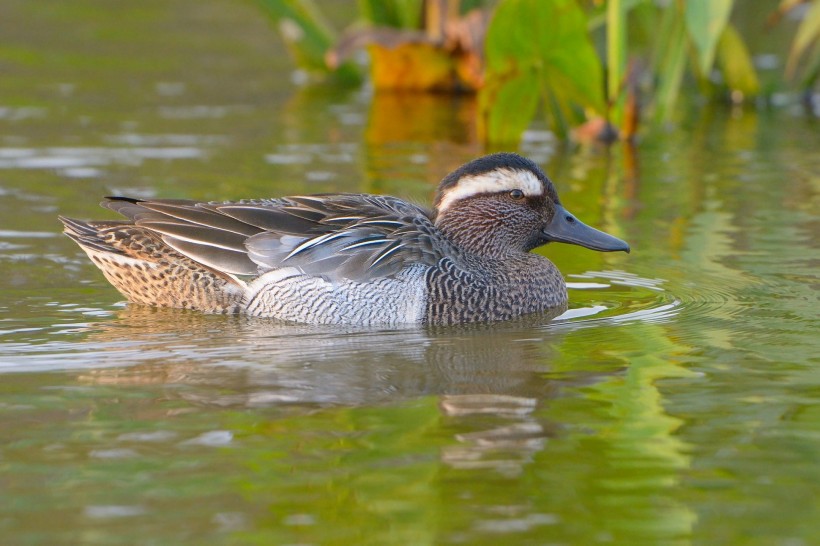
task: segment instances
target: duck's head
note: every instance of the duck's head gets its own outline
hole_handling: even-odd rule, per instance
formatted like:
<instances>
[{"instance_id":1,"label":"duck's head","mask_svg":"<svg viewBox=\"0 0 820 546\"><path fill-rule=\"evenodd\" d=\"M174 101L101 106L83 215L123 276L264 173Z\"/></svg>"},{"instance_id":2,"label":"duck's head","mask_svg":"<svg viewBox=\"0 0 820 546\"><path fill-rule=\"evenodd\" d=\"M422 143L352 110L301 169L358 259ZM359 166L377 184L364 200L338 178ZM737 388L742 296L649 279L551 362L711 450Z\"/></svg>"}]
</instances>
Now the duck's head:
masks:
<instances>
[{"instance_id":1,"label":"duck's head","mask_svg":"<svg viewBox=\"0 0 820 546\"><path fill-rule=\"evenodd\" d=\"M511 252L527 252L546 243L559 242L574 244L598 251L630 251L629 245L620 239L585 225L563 207L552 182L535 163L514 153L497 153L473 160L446 176L440 184L435 201L435 224L451 240L462 248L485 255L503 255Z\"/></svg>"}]
</instances>

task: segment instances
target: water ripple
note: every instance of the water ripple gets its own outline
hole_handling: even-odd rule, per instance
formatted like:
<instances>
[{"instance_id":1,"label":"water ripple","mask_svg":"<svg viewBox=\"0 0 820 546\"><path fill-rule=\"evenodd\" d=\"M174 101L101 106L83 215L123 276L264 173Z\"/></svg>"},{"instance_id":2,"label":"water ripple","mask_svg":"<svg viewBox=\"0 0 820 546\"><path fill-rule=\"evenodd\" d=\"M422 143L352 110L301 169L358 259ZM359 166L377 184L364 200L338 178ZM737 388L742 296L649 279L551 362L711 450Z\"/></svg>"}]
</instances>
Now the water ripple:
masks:
<instances>
[{"instance_id":1,"label":"water ripple","mask_svg":"<svg viewBox=\"0 0 820 546\"><path fill-rule=\"evenodd\" d=\"M86 169L114 164L139 165L145 160L154 159L199 159L205 155L204 149L193 146L142 146L125 148L103 147L58 147L37 149L33 148L0 148L0 169Z\"/></svg>"},{"instance_id":2,"label":"water ripple","mask_svg":"<svg viewBox=\"0 0 820 546\"><path fill-rule=\"evenodd\" d=\"M580 274L569 275L567 285L570 292L570 301L574 306L556 319L555 325L576 327L610 322L614 324L633 321L660 322L669 320L678 314L683 302L679 297L668 292L663 285L667 283L666 279L641 277L635 274L622 271L592 271Z\"/></svg>"},{"instance_id":3,"label":"water ripple","mask_svg":"<svg viewBox=\"0 0 820 546\"><path fill-rule=\"evenodd\" d=\"M747 301L738 294L739 287L703 272L695 281L673 283L663 278L647 278L625 271L592 271L581 274L569 275L568 284L572 308L556 319L554 326L575 328L603 324L620 324L633 321L658 323L673 320L684 311L691 317L705 319L709 317L732 318L747 311L753 302Z\"/></svg>"},{"instance_id":4,"label":"water ripple","mask_svg":"<svg viewBox=\"0 0 820 546\"><path fill-rule=\"evenodd\" d=\"M733 295L730 288L706 281L699 285L674 284L659 277L649 278L625 271L591 271L578 275L570 275L568 284L572 308L552 322L534 319L457 329L417 329L394 330L286 325L263 319L231 318L131 306L120 308L31 301L32 311L43 315L39 326L13 319L3 322L1 333L6 340L0 353L0 373L73 368L89 369L126 366L150 362L178 363L191 362L217 362L222 366L244 365L274 358L282 364L325 361L358 357L362 351L369 354L373 347L389 347L403 358L415 362L425 361L429 351L440 352L462 336L469 338L479 330L487 335L486 344L509 348L509 343L526 340L540 343L548 336L570 330L611 327L636 322L658 324L672 322L684 311L705 316L735 313L747 304ZM458 342L448 349L454 353L463 341ZM488 347L490 353L498 348Z\"/></svg>"}]
</instances>

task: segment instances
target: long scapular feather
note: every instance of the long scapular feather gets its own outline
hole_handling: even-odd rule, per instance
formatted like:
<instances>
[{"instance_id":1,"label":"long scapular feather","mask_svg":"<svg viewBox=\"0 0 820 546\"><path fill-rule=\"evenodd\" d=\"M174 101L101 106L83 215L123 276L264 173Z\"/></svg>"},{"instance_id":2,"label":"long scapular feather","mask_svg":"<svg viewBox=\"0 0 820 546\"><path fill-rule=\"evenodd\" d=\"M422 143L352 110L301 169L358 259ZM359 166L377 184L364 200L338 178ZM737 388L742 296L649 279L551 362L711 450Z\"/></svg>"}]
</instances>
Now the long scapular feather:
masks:
<instances>
[{"instance_id":1,"label":"long scapular feather","mask_svg":"<svg viewBox=\"0 0 820 546\"><path fill-rule=\"evenodd\" d=\"M259 232L259 228L216 211L198 205L194 206L179 205L159 201L161 202L146 202L140 203L143 207L167 216L186 222L208 227L216 230L232 232L247 237L251 236Z\"/></svg>"},{"instance_id":2,"label":"long scapular feather","mask_svg":"<svg viewBox=\"0 0 820 546\"><path fill-rule=\"evenodd\" d=\"M282 260L283 262L305 251L327 242L343 237L349 236L349 234L343 231L331 232L308 240L296 247Z\"/></svg>"},{"instance_id":3,"label":"long scapular feather","mask_svg":"<svg viewBox=\"0 0 820 546\"><path fill-rule=\"evenodd\" d=\"M372 268L391 255L395 254L397 251L406 246L406 245L397 241L390 246L381 252L375 260L371 263L369 267Z\"/></svg>"},{"instance_id":4,"label":"long scapular feather","mask_svg":"<svg viewBox=\"0 0 820 546\"><path fill-rule=\"evenodd\" d=\"M357 225L362 226L374 226L388 228L399 228L403 227L406 223L399 221L395 220L381 219L374 219L372 220L363 220L357 223Z\"/></svg>"},{"instance_id":5,"label":"long scapular feather","mask_svg":"<svg viewBox=\"0 0 820 546\"><path fill-rule=\"evenodd\" d=\"M244 251L244 244L247 237L233 232L223 231L196 224L188 224L169 221L148 221L137 224L156 232L193 243L231 250Z\"/></svg>"},{"instance_id":6,"label":"long scapular feather","mask_svg":"<svg viewBox=\"0 0 820 546\"><path fill-rule=\"evenodd\" d=\"M258 275L258 266L248 256L245 252L219 247L207 246L169 236L164 236L163 241L175 250L187 256L204 265L220 271L234 275Z\"/></svg>"},{"instance_id":7,"label":"long scapular feather","mask_svg":"<svg viewBox=\"0 0 820 546\"><path fill-rule=\"evenodd\" d=\"M363 247L369 246L378 245L390 242L390 239L385 239L374 239L357 242L352 244L348 245L341 249L343 251L347 251Z\"/></svg>"}]
</instances>

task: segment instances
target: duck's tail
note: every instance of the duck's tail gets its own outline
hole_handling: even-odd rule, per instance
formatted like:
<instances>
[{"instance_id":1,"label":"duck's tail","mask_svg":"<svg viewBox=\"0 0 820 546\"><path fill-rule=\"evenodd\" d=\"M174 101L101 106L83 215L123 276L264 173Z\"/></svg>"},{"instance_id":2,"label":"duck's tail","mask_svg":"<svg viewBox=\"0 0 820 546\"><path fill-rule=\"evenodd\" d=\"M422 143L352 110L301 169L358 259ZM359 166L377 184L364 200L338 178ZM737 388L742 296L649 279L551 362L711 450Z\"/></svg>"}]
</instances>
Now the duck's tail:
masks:
<instances>
[{"instance_id":1,"label":"duck's tail","mask_svg":"<svg viewBox=\"0 0 820 546\"><path fill-rule=\"evenodd\" d=\"M131 302L149 305L190 309L214 313L234 313L239 311L245 290L245 283L234 277L211 269L177 252L163 242L159 235L127 221L82 221L60 216L65 234L77 243L104 274L107 280Z\"/></svg>"}]
</instances>

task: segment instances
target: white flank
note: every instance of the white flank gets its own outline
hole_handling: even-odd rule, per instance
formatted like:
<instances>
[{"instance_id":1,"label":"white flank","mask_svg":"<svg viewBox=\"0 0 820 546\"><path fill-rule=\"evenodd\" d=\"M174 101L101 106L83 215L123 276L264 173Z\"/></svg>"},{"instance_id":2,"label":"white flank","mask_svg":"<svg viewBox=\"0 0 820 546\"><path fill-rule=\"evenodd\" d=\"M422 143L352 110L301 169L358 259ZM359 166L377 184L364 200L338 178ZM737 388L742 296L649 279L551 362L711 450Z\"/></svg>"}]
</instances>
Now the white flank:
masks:
<instances>
[{"instance_id":1,"label":"white flank","mask_svg":"<svg viewBox=\"0 0 820 546\"><path fill-rule=\"evenodd\" d=\"M455 201L485 193L493 193L511 191L517 189L523 191L524 195L530 197L542 195L544 190L542 182L530 171L509 169L496 170L479 175L465 177L459 180L457 184L444 193L438 207L439 214L451 206Z\"/></svg>"},{"instance_id":2,"label":"white flank","mask_svg":"<svg viewBox=\"0 0 820 546\"><path fill-rule=\"evenodd\" d=\"M244 298L246 312L251 315L270 317L289 321L312 324L384 325L418 324L425 318L427 289L425 279L426 266L416 264L405 269L392 278L380 278L367 282L358 282L345 279L330 280L320 276L305 275L299 268L289 267L269 271L250 283Z\"/></svg>"}]
</instances>

